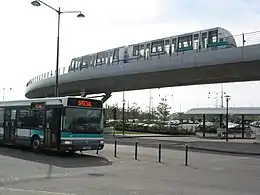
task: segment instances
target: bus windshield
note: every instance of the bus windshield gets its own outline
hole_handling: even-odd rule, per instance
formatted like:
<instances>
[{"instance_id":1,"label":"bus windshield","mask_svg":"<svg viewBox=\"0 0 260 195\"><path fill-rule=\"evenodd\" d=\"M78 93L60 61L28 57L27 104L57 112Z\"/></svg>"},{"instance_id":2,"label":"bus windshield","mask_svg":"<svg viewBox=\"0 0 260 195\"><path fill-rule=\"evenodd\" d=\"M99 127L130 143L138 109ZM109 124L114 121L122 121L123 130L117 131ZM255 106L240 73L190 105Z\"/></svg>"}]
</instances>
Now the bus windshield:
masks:
<instances>
[{"instance_id":1,"label":"bus windshield","mask_svg":"<svg viewBox=\"0 0 260 195\"><path fill-rule=\"evenodd\" d=\"M65 118L63 128L66 131L68 131L76 133L102 133L101 125L102 115L102 110L100 109L96 109L76 108L69 107L65 108Z\"/></svg>"}]
</instances>

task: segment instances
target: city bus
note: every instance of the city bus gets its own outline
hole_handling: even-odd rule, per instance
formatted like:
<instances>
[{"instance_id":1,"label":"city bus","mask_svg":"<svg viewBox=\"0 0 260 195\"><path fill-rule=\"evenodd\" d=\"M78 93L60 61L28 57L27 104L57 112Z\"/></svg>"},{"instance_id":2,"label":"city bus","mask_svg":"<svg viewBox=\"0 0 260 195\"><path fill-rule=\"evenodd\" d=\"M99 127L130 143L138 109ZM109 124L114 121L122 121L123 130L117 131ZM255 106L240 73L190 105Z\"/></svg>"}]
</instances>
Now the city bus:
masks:
<instances>
[{"instance_id":1,"label":"city bus","mask_svg":"<svg viewBox=\"0 0 260 195\"><path fill-rule=\"evenodd\" d=\"M47 98L31 99L15 101L4 101L0 102L0 140L3 144L25 146L29 146L34 152L38 152L43 149L47 149L72 152L90 150L102 150L104 146L103 133L103 104L101 100L73 97L57 97L53 98Z\"/></svg>"}]
</instances>

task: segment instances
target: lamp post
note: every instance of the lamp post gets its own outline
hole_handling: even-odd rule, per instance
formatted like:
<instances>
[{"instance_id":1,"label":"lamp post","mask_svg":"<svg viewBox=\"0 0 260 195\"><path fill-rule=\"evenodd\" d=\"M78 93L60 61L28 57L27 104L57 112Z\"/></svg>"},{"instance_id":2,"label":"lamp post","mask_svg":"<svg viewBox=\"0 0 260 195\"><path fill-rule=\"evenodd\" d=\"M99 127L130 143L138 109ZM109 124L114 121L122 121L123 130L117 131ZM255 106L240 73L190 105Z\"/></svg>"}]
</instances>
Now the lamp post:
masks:
<instances>
[{"instance_id":1,"label":"lamp post","mask_svg":"<svg viewBox=\"0 0 260 195\"><path fill-rule=\"evenodd\" d=\"M122 133L124 136L125 132L125 91L123 91L123 99L122 114L123 125L122 128Z\"/></svg>"},{"instance_id":2,"label":"lamp post","mask_svg":"<svg viewBox=\"0 0 260 195\"><path fill-rule=\"evenodd\" d=\"M152 99L152 91L153 90L149 89L149 102L148 113L148 117L149 125L151 122L151 113Z\"/></svg>"},{"instance_id":3,"label":"lamp post","mask_svg":"<svg viewBox=\"0 0 260 195\"><path fill-rule=\"evenodd\" d=\"M86 17L80 12L82 11L61 11L60 8L56 9L40 0L35 0L31 2L32 5L38 7L42 4L43 4L48 7L55 11L58 15L58 27L57 44L57 50L56 67L56 73L55 78L56 76L55 85L55 97L58 97L58 84L59 68L59 44L60 28L60 15L64 13L78 13L77 17L80 18Z\"/></svg>"},{"instance_id":4,"label":"lamp post","mask_svg":"<svg viewBox=\"0 0 260 195\"><path fill-rule=\"evenodd\" d=\"M226 100L226 141L228 141L228 118L229 112L228 107L229 105L228 104L231 96L227 95L225 96Z\"/></svg>"}]
</instances>

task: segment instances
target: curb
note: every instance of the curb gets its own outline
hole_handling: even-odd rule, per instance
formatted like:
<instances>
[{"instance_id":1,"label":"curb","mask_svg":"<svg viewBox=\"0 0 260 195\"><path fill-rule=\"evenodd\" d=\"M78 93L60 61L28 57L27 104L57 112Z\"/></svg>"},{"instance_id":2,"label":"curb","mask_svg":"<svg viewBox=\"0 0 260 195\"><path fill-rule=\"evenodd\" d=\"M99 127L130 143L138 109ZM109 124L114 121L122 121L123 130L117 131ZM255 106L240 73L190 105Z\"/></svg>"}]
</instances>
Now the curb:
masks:
<instances>
[{"instance_id":1,"label":"curb","mask_svg":"<svg viewBox=\"0 0 260 195\"><path fill-rule=\"evenodd\" d=\"M139 136L127 136L121 135L117 135L113 137L116 138L134 138L149 137L167 137L165 138L170 137L192 137L194 136L189 136L185 135L187 136L183 135L157 135L159 136L155 135L151 136L147 135Z\"/></svg>"},{"instance_id":2,"label":"curb","mask_svg":"<svg viewBox=\"0 0 260 195\"><path fill-rule=\"evenodd\" d=\"M203 148L199 147L189 146L190 149L198 150L203 151L216 152L220 153L233 154L248 155L256 156L260 156L260 153L245 152L233 151L227 150L223 150L208 148Z\"/></svg>"}]
</instances>

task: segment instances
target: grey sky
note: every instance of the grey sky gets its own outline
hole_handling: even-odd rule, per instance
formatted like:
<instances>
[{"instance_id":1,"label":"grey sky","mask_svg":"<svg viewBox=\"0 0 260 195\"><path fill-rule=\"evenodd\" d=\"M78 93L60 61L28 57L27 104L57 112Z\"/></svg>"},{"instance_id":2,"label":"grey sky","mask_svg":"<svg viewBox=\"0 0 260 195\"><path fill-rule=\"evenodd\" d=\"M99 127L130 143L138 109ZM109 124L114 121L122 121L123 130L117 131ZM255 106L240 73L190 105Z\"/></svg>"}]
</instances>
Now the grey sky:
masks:
<instances>
[{"instance_id":1,"label":"grey sky","mask_svg":"<svg viewBox=\"0 0 260 195\"><path fill-rule=\"evenodd\" d=\"M220 0L216 1L204 0L193 1L189 0L97 0L93 1L79 0L46 0L46 2L56 7L60 6L64 10L82 10L87 18L79 19L73 14L62 15L61 23L61 37L60 66L67 66L73 57L84 55L102 50L152 39L220 26L230 30L235 35L244 32L251 32L259 30L260 12L260 2L256 0ZM57 17L55 13L46 7L33 7L30 0L1 0L0 7L1 29L0 33L1 65L0 87L14 87L12 93L6 94L6 98L13 99L24 98L24 91L26 82L38 74L55 69L56 53ZM159 102L159 94L168 96L174 111L184 110L199 106L215 106L216 100L207 98L207 92L212 91L220 91L220 84L214 85L190 86L153 90L154 106ZM224 84L224 88L231 96L231 106L260 106L258 90L260 86L259 82ZM144 108L147 107L149 95L147 90L135 92L127 92L126 96L131 103L135 101ZM122 93L115 93L107 103L112 104L117 101L121 105L122 99ZM260 41L260 33L246 37L251 43Z\"/></svg>"}]
</instances>

